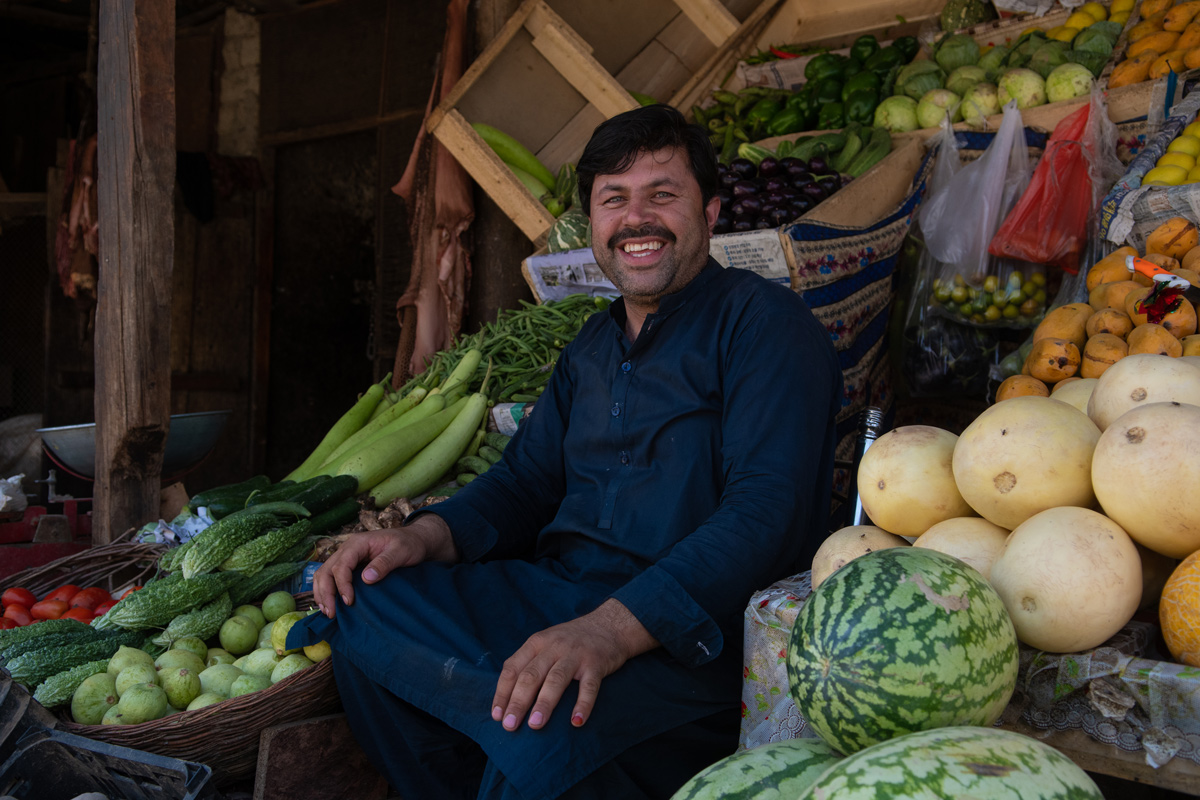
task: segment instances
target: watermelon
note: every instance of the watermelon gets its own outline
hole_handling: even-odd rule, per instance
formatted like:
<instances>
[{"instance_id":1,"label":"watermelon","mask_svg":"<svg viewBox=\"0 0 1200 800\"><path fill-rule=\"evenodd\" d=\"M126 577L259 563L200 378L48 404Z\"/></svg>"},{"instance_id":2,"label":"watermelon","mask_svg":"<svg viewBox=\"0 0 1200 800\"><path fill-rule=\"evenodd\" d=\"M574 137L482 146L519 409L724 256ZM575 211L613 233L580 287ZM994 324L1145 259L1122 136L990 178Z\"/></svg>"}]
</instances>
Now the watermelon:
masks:
<instances>
[{"instance_id":1,"label":"watermelon","mask_svg":"<svg viewBox=\"0 0 1200 800\"><path fill-rule=\"evenodd\" d=\"M740 751L713 764L694 776L672 796L672 800L793 800L842 757L820 739L790 739Z\"/></svg>"},{"instance_id":2,"label":"watermelon","mask_svg":"<svg viewBox=\"0 0 1200 800\"><path fill-rule=\"evenodd\" d=\"M1103 800L1103 795L1085 771L1055 749L1028 736L994 728L974 727L951 727L906 734L865 749L834 764L801 795L799 800L892 800L961 800Z\"/></svg>"},{"instance_id":3,"label":"watermelon","mask_svg":"<svg viewBox=\"0 0 1200 800\"><path fill-rule=\"evenodd\" d=\"M810 596L798 614L788 643L787 662L790 692L800 713L824 741L846 755L897 736L926 729L956 725L990 725L1001 715L1015 688L1018 669L1018 646L1014 628L1001 598L978 571L953 556L922 548L893 548L866 553L837 570Z\"/></svg>"}]
</instances>

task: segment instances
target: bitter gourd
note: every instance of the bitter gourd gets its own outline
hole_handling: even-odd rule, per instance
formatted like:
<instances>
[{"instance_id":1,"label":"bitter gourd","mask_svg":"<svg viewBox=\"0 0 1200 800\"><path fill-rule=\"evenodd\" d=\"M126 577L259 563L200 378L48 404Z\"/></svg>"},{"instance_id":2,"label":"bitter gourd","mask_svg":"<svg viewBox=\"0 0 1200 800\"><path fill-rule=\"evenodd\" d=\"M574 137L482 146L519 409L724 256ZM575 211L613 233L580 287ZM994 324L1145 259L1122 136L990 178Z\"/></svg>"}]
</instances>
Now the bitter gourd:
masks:
<instances>
[{"instance_id":1,"label":"bitter gourd","mask_svg":"<svg viewBox=\"0 0 1200 800\"><path fill-rule=\"evenodd\" d=\"M32 697L48 709L71 702L75 692L85 679L93 675L106 672L109 661L108 657L83 663L60 672L48 678L37 687Z\"/></svg>"},{"instance_id":2,"label":"bitter gourd","mask_svg":"<svg viewBox=\"0 0 1200 800\"><path fill-rule=\"evenodd\" d=\"M245 575L254 575L278 555L307 536L311 526L306 519L288 526L274 529L238 547L219 565L221 571L238 571Z\"/></svg>"},{"instance_id":3,"label":"bitter gourd","mask_svg":"<svg viewBox=\"0 0 1200 800\"><path fill-rule=\"evenodd\" d=\"M169 648L175 641L187 637L194 637L205 640L217 634L225 620L230 617L233 607L227 590L211 602L189 612L176 616L162 633L151 640L157 645Z\"/></svg>"},{"instance_id":4,"label":"bitter gourd","mask_svg":"<svg viewBox=\"0 0 1200 800\"><path fill-rule=\"evenodd\" d=\"M30 687L35 687L50 677L86 662L110 658L122 645L136 647L142 643L143 635L132 631L122 631L96 640L63 647L44 648L28 652L6 663L6 667L13 679Z\"/></svg>"},{"instance_id":5,"label":"bitter gourd","mask_svg":"<svg viewBox=\"0 0 1200 800\"><path fill-rule=\"evenodd\" d=\"M92 626L102 630L121 628L132 630L144 630L164 627L177 616L209 602L228 589L236 577L226 573L206 573L193 578L165 579L147 585L142 589L131 593L115 605L104 615L93 621Z\"/></svg>"},{"instance_id":6,"label":"bitter gourd","mask_svg":"<svg viewBox=\"0 0 1200 800\"><path fill-rule=\"evenodd\" d=\"M302 570L308 562L302 561L269 565L253 576L244 576L239 572L218 573L224 575L235 576L236 581L229 589L231 600L235 607L262 599L277 584L291 577Z\"/></svg>"},{"instance_id":7,"label":"bitter gourd","mask_svg":"<svg viewBox=\"0 0 1200 800\"><path fill-rule=\"evenodd\" d=\"M276 518L270 514L249 514L231 516L217 522L199 534L194 539L195 543L184 556L180 565L184 578L188 579L215 570L236 548L260 535L269 528L276 524Z\"/></svg>"},{"instance_id":8,"label":"bitter gourd","mask_svg":"<svg viewBox=\"0 0 1200 800\"><path fill-rule=\"evenodd\" d=\"M48 648L69 646L73 644L94 641L105 636L104 632L96 630L85 625L82 630L70 630L60 633L54 633L28 640L10 647L5 651L4 660L10 661L35 650Z\"/></svg>"},{"instance_id":9,"label":"bitter gourd","mask_svg":"<svg viewBox=\"0 0 1200 800\"><path fill-rule=\"evenodd\" d=\"M294 545L286 550L277 555L269 562L267 566L285 562L292 562L299 561L306 562L313 551L315 547L319 537L310 535L305 537Z\"/></svg>"},{"instance_id":10,"label":"bitter gourd","mask_svg":"<svg viewBox=\"0 0 1200 800\"><path fill-rule=\"evenodd\" d=\"M88 628L87 624L70 618L44 620L34 625L29 625L0 631L0 657L5 656L9 648L29 640L46 636L51 634L75 631Z\"/></svg>"}]
</instances>

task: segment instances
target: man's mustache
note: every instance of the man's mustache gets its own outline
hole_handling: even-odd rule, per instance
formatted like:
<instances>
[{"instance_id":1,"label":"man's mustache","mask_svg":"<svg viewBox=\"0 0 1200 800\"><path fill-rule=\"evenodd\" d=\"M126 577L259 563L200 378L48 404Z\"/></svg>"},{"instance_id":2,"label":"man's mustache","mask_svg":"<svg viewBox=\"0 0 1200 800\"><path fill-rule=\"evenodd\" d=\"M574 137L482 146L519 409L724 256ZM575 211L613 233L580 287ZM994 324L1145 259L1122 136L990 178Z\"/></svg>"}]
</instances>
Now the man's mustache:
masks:
<instances>
[{"instance_id":1,"label":"man's mustache","mask_svg":"<svg viewBox=\"0 0 1200 800\"><path fill-rule=\"evenodd\" d=\"M608 249L615 249L624 241L632 239L651 237L655 237L663 239L670 243L674 243L676 239L675 235L665 227L652 225L648 225L637 229L626 228L614 234L607 243Z\"/></svg>"}]
</instances>

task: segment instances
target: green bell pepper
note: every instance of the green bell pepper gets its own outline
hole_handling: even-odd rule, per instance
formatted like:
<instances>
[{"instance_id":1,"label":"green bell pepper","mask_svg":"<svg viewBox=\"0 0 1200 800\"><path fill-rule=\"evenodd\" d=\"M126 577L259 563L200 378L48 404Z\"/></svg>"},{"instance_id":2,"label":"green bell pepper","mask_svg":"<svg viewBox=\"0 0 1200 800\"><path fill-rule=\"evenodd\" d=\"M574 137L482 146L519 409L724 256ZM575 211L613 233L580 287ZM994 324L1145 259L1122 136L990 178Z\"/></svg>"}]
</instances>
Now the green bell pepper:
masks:
<instances>
[{"instance_id":1,"label":"green bell pepper","mask_svg":"<svg viewBox=\"0 0 1200 800\"><path fill-rule=\"evenodd\" d=\"M881 87L882 81L880 77L876 73L868 71L863 71L849 78L843 86L840 99L844 102L848 99L850 95L857 91L868 90L878 93Z\"/></svg>"},{"instance_id":2,"label":"green bell pepper","mask_svg":"<svg viewBox=\"0 0 1200 800\"><path fill-rule=\"evenodd\" d=\"M844 74L843 67L844 56L832 53L824 53L813 58L806 64L804 73L806 81L811 82L818 81L828 78L836 78L841 79Z\"/></svg>"},{"instance_id":3,"label":"green bell pepper","mask_svg":"<svg viewBox=\"0 0 1200 800\"><path fill-rule=\"evenodd\" d=\"M850 57L861 62L865 62L881 49L875 36L868 34L858 37L850 47Z\"/></svg>"},{"instance_id":4,"label":"green bell pepper","mask_svg":"<svg viewBox=\"0 0 1200 800\"><path fill-rule=\"evenodd\" d=\"M841 99L842 80L835 77L831 77L823 79L817 83L814 89L813 99L815 104L818 109L828 103L840 101Z\"/></svg>"},{"instance_id":5,"label":"green bell pepper","mask_svg":"<svg viewBox=\"0 0 1200 800\"><path fill-rule=\"evenodd\" d=\"M870 89L861 89L851 93L844 104L845 122L857 122L864 125L869 125L873 124L875 110L879 102L879 97L877 91Z\"/></svg>"},{"instance_id":6,"label":"green bell pepper","mask_svg":"<svg viewBox=\"0 0 1200 800\"><path fill-rule=\"evenodd\" d=\"M845 123L845 116L843 103L839 102L826 103L822 106L818 115L817 126L818 130L838 130L844 127Z\"/></svg>"},{"instance_id":7,"label":"green bell pepper","mask_svg":"<svg viewBox=\"0 0 1200 800\"><path fill-rule=\"evenodd\" d=\"M797 107L786 106L772 117L766 126L766 133L770 136L781 136L802 131L805 120L805 114Z\"/></svg>"},{"instance_id":8,"label":"green bell pepper","mask_svg":"<svg viewBox=\"0 0 1200 800\"><path fill-rule=\"evenodd\" d=\"M904 63L910 62L917 54L920 49L920 44L917 38L912 36L902 36L894 40L891 46L900 51L904 58Z\"/></svg>"},{"instance_id":9,"label":"green bell pepper","mask_svg":"<svg viewBox=\"0 0 1200 800\"><path fill-rule=\"evenodd\" d=\"M752 125L756 123L764 124L776 115L781 109L781 104L773 98L768 97L764 97L753 104L747 112L745 116L745 122Z\"/></svg>"},{"instance_id":10,"label":"green bell pepper","mask_svg":"<svg viewBox=\"0 0 1200 800\"><path fill-rule=\"evenodd\" d=\"M882 75L894 66L898 66L907 63L901 51L892 44L881 49L864 62L864 69Z\"/></svg>"}]
</instances>

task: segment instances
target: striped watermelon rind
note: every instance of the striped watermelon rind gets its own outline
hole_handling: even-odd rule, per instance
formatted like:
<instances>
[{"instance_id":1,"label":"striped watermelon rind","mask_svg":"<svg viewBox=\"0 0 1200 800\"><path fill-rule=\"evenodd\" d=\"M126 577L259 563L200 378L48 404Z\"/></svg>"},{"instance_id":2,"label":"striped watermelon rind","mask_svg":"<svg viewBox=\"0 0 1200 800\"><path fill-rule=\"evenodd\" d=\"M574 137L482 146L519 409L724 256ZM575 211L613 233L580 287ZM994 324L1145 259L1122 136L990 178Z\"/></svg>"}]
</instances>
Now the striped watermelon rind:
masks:
<instances>
[{"instance_id":1,"label":"striped watermelon rind","mask_svg":"<svg viewBox=\"0 0 1200 800\"><path fill-rule=\"evenodd\" d=\"M670 800L794 800L842 757L820 739L791 739L766 744L747 750L740 751L713 764L698 773L674 794Z\"/></svg>"},{"instance_id":2,"label":"striped watermelon rind","mask_svg":"<svg viewBox=\"0 0 1200 800\"><path fill-rule=\"evenodd\" d=\"M952 725L989 725L999 718L1015 689L1019 664L1016 634L1002 600L978 571L953 556L922 548L895 548L867 553L837 570L808 599L796 618L789 642L787 663L790 691L797 708L820 738L845 755L905 733Z\"/></svg>"},{"instance_id":3,"label":"striped watermelon rind","mask_svg":"<svg viewBox=\"0 0 1200 800\"><path fill-rule=\"evenodd\" d=\"M906 734L860 751L834 764L799 796L799 800L956 800L1105 800L1090 776L1072 761L1048 745L1024 735L995 728L971 727L951 727Z\"/></svg>"}]
</instances>

